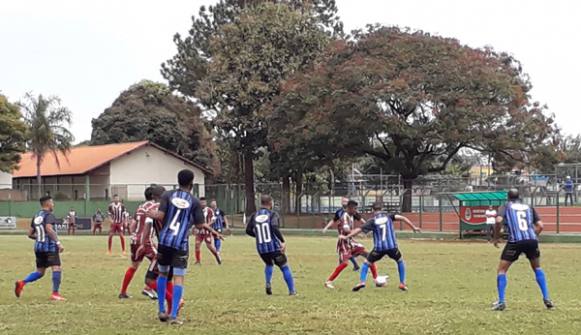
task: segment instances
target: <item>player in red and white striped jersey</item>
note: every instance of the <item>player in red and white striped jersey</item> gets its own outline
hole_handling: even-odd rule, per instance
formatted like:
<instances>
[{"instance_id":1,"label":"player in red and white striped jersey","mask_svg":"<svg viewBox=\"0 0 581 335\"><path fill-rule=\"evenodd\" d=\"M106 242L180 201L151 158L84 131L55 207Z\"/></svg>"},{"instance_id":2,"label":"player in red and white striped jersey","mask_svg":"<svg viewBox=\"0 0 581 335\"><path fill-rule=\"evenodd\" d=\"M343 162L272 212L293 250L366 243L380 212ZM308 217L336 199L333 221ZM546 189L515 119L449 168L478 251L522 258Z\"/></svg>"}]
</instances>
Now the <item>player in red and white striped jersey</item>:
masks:
<instances>
[{"instance_id":1,"label":"player in red and white striped jersey","mask_svg":"<svg viewBox=\"0 0 581 335\"><path fill-rule=\"evenodd\" d=\"M218 264L221 264L221 258L214 245L213 241L214 237L212 233L208 229L202 228L204 229L194 229L194 233L196 237L195 242L195 256L196 260L195 264L201 264L201 245L204 241L209 250L215 258ZM211 227L215 219L213 209L207 206L207 201L205 197L200 197L200 202L206 223Z\"/></svg>"},{"instance_id":2,"label":"player in red and white striped jersey","mask_svg":"<svg viewBox=\"0 0 581 335\"><path fill-rule=\"evenodd\" d=\"M120 203L119 197L116 193L113 198L113 202L108 206L108 213L111 220L111 226L109 231L108 242L108 254L111 255L112 243L113 235L118 234L120 239L122 250L123 255L125 255L125 240L123 234L123 219L124 221L123 213L127 210L121 201Z\"/></svg>"}]
</instances>

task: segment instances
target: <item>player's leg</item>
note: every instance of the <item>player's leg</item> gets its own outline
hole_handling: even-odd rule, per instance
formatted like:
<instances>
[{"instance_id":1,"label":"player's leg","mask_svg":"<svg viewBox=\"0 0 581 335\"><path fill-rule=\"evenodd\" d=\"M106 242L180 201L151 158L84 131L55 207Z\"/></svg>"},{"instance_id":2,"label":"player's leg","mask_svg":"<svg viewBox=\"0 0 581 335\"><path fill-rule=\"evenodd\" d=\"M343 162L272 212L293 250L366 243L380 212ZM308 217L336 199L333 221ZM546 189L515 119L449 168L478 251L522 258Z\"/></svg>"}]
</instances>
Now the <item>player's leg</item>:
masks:
<instances>
[{"instance_id":1,"label":"player's leg","mask_svg":"<svg viewBox=\"0 0 581 335\"><path fill-rule=\"evenodd\" d=\"M358 291L366 286L366 281L369 269L371 268L373 272L374 279L377 278L377 272L375 264L378 261L383 257L383 254L379 252L374 249L368 254L364 263L361 268L360 275L360 281L353 289L353 291Z\"/></svg>"},{"instance_id":2,"label":"player's leg","mask_svg":"<svg viewBox=\"0 0 581 335\"><path fill-rule=\"evenodd\" d=\"M335 269L329 277L325 283L325 287L330 288L334 288L333 283L333 282L348 265L349 261L348 261L351 256L352 255L348 252L344 252L340 257L340 262L341 262Z\"/></svg>"},{"instance_id":3,"label":"player's leg","mask_svg":"<svg viewBox=\"0 0 581 335\"><path fill-rule=\"evenodd\" d=\"M221 257L215 247L214 248L213 240L212 236L207 236L205 240L205 243L207 247L212 254L215 258L218 264L221 265L222 263Z\"/></svg>"},{"instance_id":4,"label":"player's leg","mask_svg":"<svg viewBox=\"0 0 581 335\"><path fill-rule=\"evenodd\" d=\"M201 264L201 243L202 243L204 238L200 234L196 234L195 243L195 264Z\"/></svg>"},{"instance_id":5,"label":"player's leg","mask_svg":"<svg viewBox=\"0 0 581 335\"><path fill-rule=\"evenodd\" d=\"M507 243L504 248L501 257L497 272L497 281L498 301L493 304L493 310L501 311L505 309L506 307L505 293L508 282L507 273L512 263L519 259L520 251L516 243Z\"/></svg>"},{"instance_id":6,"label":"player's leg","mask_svg":"<svg viewBox=\"0 0 581 335\"><path fill-rule=\"evenodd\" d=\"M158 315L159 319L163 322L168 321L169 316L166 312L165 299L159 299L159 297L165 297L167 288L169 270L172 262L173 254L173 250L160 246L158 250L158 259L157 257L159 274L158 274L156 286L158 298L158 307L159 311Z\"/></svg>"},{"instance_id":7,"label":"player's leg","mask_svg":"<svg viewBox=\"0 0 581 335\"><path fill-rule=\"evenodd\" d=\"M296 290L292 273L290 266L288 265L288 261L286 255L280 252L276 252L274 256L274 262L281 270L283 274L283 277L287 285L289 295L296 295Z\"/></svg>"},{"instance_id":8,"label":"player's leg","mask_svg":"<svg viewBox=\"0 0 581 335\"><path fill-rule=\"evenodd\" d=\"M355 271L359 271L360 268L355 257L352 257L349 259L350 261L353 265L353 270Z\"/></svg>"},{"instance_id":9,"label":"player's leg","mask_svg":"<svg viewBox=\"0 0 581 335\"><path fill-rule=\"evenodd\" d=\"M47 259L46 261L45 253L36 253L36 261L37 265L36 270L27 275L23 280L16 281L15 286L15 294L18 298L21 296L23 289L26 284L34 282L38 280L44 276L46 269L46 265Z\"/></svg>"},{"instance_id":10,"label":"player's leg","mask_svg":"<svg viewBox=\"0 0 581 335\"><path fill-rule=\"evenodd\" d=\"M53 286L52 291L51 300L62 301L66 300L60 294L60 287L62 279L62 270L60 264L60 260L55 260L55 261L51 262L55 264L58 263L58 265L53 265L52 268L52 278ZM58 258L58 254L52 256L56 259Z\"/></svg>"},{"instance_id":11,"label":"player's leg","mask_svg":"<svg viewBox=\"0 0 581 335\"><path fill-rule=\"evenodd\" d=\"M218 238L214 238L214 246L218 254L222 253L221 252L222 244L222 240Z\"/></svg>"},{"instance_id":12,"label":"player's leg","mask_svg":"<svg viewBox=\"0 0 581 335\"><path fill-rule=\"evenodd\" d=\"M118 233L119 237L120 237L120 241L122 250L122 254L124 255L126 254L124 234L123 233L123 228L120 226L117 233Z\"/></svg>"},{"instance_id":13,"label":"player's leg","mask_svg":"<svg viewBox=\"0 0 581 335\"><path fill-rule=\"evenodd\" d=\"M172 263L173 267L173 290L172 307L170 315L170 322L176 324L181 324L181 322L177 320L177 316L180 308L180 304L182 300L183 292L184 288L183 287L184 277L186 273L187 264L188 256L189 256L187 251L178 251Z\"/></svg>"},{"instance_id":14,"label":"player's leg","mask_svg":"<svg viewBox=\"0 0 581 335\"><path fill-rule=\"evenodd\" d=\"M115 227L116 225L112 223L110 227L110 229L108 233L108 254L111 255L112 251L112 243L113 237L115 233Z\"/></svg>"},{"instance_id":15,"label":"player's leg","mask_svg":"<svg viewBox=\"0 0 581 335\"><path fill-rule=\"evenodd\" d=\"M102 233L102 224L99 224L98 227L99 233L97 234L101 235Z\"/></svg>"},{"instance_id":16,"label":"player's leg","mask_svg":"<svg viewBox=\"0 0 581 335\"><path fill-rule=\"evenodd\" d=\"M130 297L127 294L127 289L135 274L138 269L140 264L143 259L142 256L135 254L137 253L133 249L138 247L133 245L131 247L132 249L131 255L132 263L127 269L123 278L121 290L119 296L120 299L125 299Z\"/></svg>"},{"instance_id":17,"label":"player's leg","mask_svg":"<svg viewBox=\"0 0 581 335\"><path fill-rule=\"evenodd\" d=\"M396 262L398 270L400 284L399 282L399 289L403 291L407 291L408 289L407 285L406 284L406 267L401 253L398 248L394 248L387 251L387 255Z\"/></svg>"},{"instance_id":18,"label":"player's leg","mask_svg":"<svg viewBox=\"0 0 581 335\"><path fill-rule=\"evenodd\" d=\"M545 306L549 309L555 307L550 298L548 287L545 274L541 267L540 256L540 252L537 241L531 241L530 244L525 251L526 255L530 262L532 268L535 274L535 278L539 287L540 288Z\"/></svg>"},{"instance_id":19,"label":"player's leg","mask_svg":"<svg viewBox=\"0 0 581 335\"><path fill-rule=\"evenodd\" d=\"M274 261L272 252L267 254L260 254L261 259L262 259L265 264L265 271L264 269L265 277L265 290L267 295L272 295L272 280L274 268Z\"/></svg>"}]
</instances>

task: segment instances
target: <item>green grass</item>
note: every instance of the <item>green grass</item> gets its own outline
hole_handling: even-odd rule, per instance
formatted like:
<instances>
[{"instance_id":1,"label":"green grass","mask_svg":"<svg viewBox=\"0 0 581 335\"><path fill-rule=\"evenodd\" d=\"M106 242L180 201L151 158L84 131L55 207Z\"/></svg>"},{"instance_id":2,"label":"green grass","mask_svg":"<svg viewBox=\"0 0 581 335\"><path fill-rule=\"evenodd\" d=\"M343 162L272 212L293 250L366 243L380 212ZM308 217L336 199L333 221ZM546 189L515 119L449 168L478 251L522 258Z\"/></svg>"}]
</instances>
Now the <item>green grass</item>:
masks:
<instances>
[{"instance_id":1,"label":"green grass","mask_svg":"<svg viewBox=\"0 0 581 335\"><path fill-rule=\"evenodd\" d=\"M0 236L0 334L152 334L161 333L216 334L415 334L578 334L581 327L581 296L580 245L542 244L543 261L553 298L558 307L553 311L544 310L533 274L524 258L510 270L507 296L509 309L502 313L488 311L490 304L496 297L495 271L500 251L485 243L467 243L402 241L400 246L408 266L409 293L398 292L394 280L397 276L395 264L390 260L382 260L379 264L380 273L389 272L391 278L387 289L368 288L356 294L350 291L358 278L350 269L342 274L334 291L325 290L322 284L336 264L335 238L289 237L288 246L289 260L295 275L299 296L288 297L279 271L275 272L274 296L268 297L263 293L263 267L250 238L232 237L225 242L223 267L215 266L205 251L203 267L191 267L186 279L185 296L187 303L182 313L186 325L173 329L156 321L156 304L140 295L145 267L139 270L130 288L133 299L121 301L117 298L120 283L129 261L118 256L105 256L106 237L62 237L66 250L62 257L64 267L62 293L69 301L62 303L48 302L51 284L50 275L27 287L19 300L13 296L13 282L33 270L34 258L31 241L19 236Z\"/></svg>"}]
</instances>

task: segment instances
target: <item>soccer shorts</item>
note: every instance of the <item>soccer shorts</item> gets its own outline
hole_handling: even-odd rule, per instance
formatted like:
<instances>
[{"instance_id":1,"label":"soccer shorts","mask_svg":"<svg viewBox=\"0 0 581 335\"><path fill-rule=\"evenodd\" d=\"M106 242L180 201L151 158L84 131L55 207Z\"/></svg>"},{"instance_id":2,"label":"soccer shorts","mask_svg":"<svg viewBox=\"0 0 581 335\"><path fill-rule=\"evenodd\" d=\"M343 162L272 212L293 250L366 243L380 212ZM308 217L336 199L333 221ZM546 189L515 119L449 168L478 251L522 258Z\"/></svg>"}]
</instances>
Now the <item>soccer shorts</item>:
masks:
<instances>
[{"instance_id":1,"label":"soccer shorts","mask_svg":"<svg viewBox=\"0 0 581 335\"><path fill-rule=\"evenodd\" d=\"M367 259L369 263L374 263L382 259L386 255L390 258L397 262L402 258L401 252L400 252L398 248L395 248L386 250L379 251L375 249L374 248L368 256Z\"/></svg>"},{"instance_id":2,"label":"soccer shorts","mask_svg":"<svg viewBox=\"0 0 581 335\"><path fill-rule=\"evenodd\" d=\"M276 265L281 268L285 266L287 263L287 258L285 254L280 251L276 251L276 252L267 253L263 254L260 254L261 259L263 260L265 264L271 266Z\"/></svg>"},{"instance_id":3,"label":"soccer shorts","mask_svg":"<svg viewBox=\"0 0 581 335\"><path fill-rule=\"evenodd\" d=\"M213 237L211 233L207 232L202 232L204 233L197 233L196 236L196 242L204 242L208 244L211 244L213 241Z\"/></svg>"},{"instance_id":4,"label":"soccer shorts","mask_svg":"<svg viewBox=\"0 0 581 335\"><path fill-rule=\"evenodd\" d=\"M139 248L140 244L131 244L131 261L134 262L142 262L145 257L151 261L155 259L156 258L156 254L153 248L148 244L145 245L139 253L137 252Z\"/></svg>"},{"instance_id":5,"label":"soccer shorts","mask_svg":"<svg viewBox=\"0 0 581 335\"><path fill-rule=\"evenodd\" d=\"M540 252L537 240L524 240L519 242L510 242L506 243L505 247L501 255L501 260L512 262L516 261L523 252L529 260L533 260L540 257Z\"/></svg>"},{"instance_id":6,"label":"soccer shorts","mask_svg":"<svg viewBox=\"0 0 581 335\"><path fill-rule=\"evenodd\" d=\"M36 267L39 268L48 268L54 266L59 266L61 265L60 256L58 252L35 252L36 258Z\"/></svg>"},{"instance_id":7,"label":"soccer shorts","mask_svg":"<svg viewBox=\"0 0 581 335\"><path fill-rule=\"evenodd\" d=\"M347 262L350 258L360 256L367 257L368 253L363 245L355 242L351 242L345 244L338 249L339 255L339 259L340 263Z\"/></svg>"},{"instance_id":8,"label":"soccer shorts","mask_svg":"<svg viewBox=\"0 0 581 335\"><path fill-rule=\"evenodd\" d=\"M121 223L112 223L110 227L110 231L114 233L123 233L123 227Z\"/></svg>"},{"instance_id":9,"label":"soccer shorts","mask_svg":"<svg viewBox=\"0 0 581 335\"><path fill-rule=\"evenodd\" d=\"M168 267L166 266L182 269L186 269L188 264L189 252L186 250L180 250L165 246L159 245L158 249L157 260L159 266Z\"/></svg>"}]
</instances>

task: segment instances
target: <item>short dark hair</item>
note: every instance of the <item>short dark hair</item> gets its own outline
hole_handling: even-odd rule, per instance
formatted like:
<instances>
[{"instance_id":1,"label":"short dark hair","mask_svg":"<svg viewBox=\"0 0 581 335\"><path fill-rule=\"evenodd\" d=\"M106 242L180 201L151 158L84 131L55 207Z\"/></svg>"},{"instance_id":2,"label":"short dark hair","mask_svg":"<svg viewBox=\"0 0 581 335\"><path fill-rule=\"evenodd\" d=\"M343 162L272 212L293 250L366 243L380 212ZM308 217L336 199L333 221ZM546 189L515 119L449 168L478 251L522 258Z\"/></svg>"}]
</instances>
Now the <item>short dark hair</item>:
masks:
<instances>
[{"instance_id":1,"label":"short dark hair","mask_svg":"<svg viewBox=\"0 0 581 335\"><path fill-rule=\"evenodd\" d=\"M178 172L178 183L181 187L185 187L190 186L193 182L194 178L194 174L191 170L187 169L184 169Z\"/></svg>"},{"instance_id":2,"label":"short dark hair","mask_svg":"<svg viewBox=\"0 0 581 335\"><path fill-rule=\"evenodd\" d=\"M202 201L206 201L207 200L206 197L200 197L199 200Z\"/></svg>"},{"instance_id":3,"label":"short dark hair","mask_svg":"<svg viewBox=\"0 0 581 335\"><path fill-rule=\"evenodd\" d=\"M149 187L147 187L144 192L145 199L148 201L151 201L153 197L153 187L151 186Z\"/></svg>"},{"instance_id":4,"label":"short dark hair","mask_svg":"<svg viewBox=\"0 0 581 335\"><path fill-rule=\"evenodd\" d=\"M113 197L118 197L118 194L114 194Z\"/></svg>"},{"instance_id":5,"label":"short dark hair","mask_svg":"<svg viewBox=\"0 0 581 335\"><path fill-rule=\"evenodd\" d=\"M42 197L39 200L39 201L41 205L45 205L46 202L52 199L53 198L49 195L46 195Z\"/></svg>"},{"instance_id":6,"label":"short dark hair","mask_svg":"<svg viewBox=\"0 0 581 335\"><path fill-rule=\"evenodd\" d=\"M261 205L267 205L271 203L273 199L272 198L271 196L267 194L263 194L262 196L261 194Z\"/></svg>"},{"instance_id":7,"label":"short dark hair","mask_svg":"<svg viewBox=\"0 0 581 335\"><path fill-rule=\"evenodd\" d=\"M372 209L374 210L378 210L376 211L382 210L382 206L383 207L381 202L375 202L374 204L373 202Z\"/></svg>"},{"instance_id":8,"label":"short dark hair","mask_svg":"<svg viewBox=\"0 0 581 335\"><path fill-rule=\"evenodd\" d=\"M347 204L348 207L356 207L358 206L358 202L354 200L349 200Z\"/></svg>"},{"instance_id":9,"label":"short dark hair","mask_svg":"<svg viewBox=\"0 0 581 335\"><path fill-rule=\"evenodd\" d=\"M519 190L515 188L513 188L508 191L508 199L511 200L518 200L520 196L519 194Z\"/></svg>"},{"instance_id":10,"label":"short dark hair","mask_svg":"<svg viewBox=\"0 0 581 335\"><path fill-rule=\"evenodd\" d=\"M151 186L152 190L152 197L161 197L166 190L165 187L164 187L160 185L153 185Z\"/></svg>"}]
</instances>

